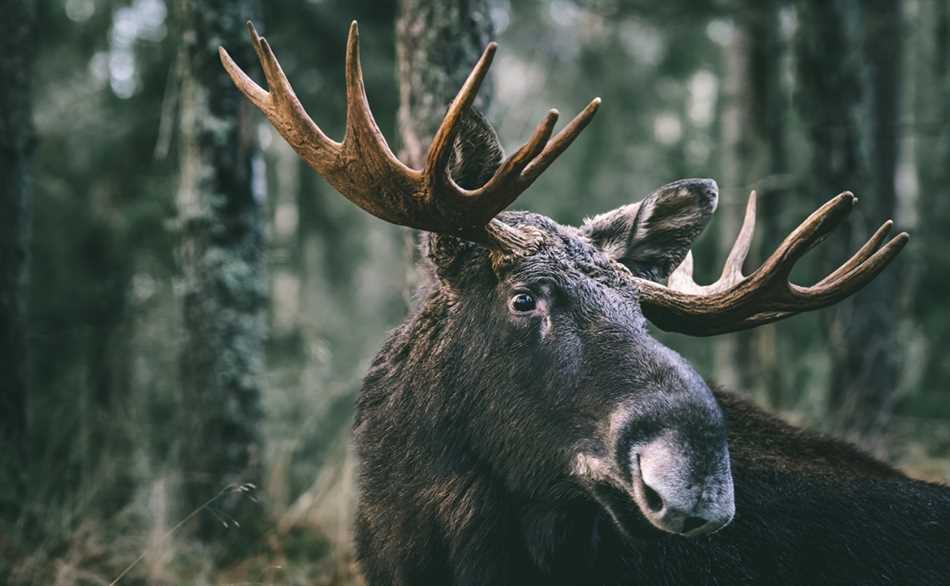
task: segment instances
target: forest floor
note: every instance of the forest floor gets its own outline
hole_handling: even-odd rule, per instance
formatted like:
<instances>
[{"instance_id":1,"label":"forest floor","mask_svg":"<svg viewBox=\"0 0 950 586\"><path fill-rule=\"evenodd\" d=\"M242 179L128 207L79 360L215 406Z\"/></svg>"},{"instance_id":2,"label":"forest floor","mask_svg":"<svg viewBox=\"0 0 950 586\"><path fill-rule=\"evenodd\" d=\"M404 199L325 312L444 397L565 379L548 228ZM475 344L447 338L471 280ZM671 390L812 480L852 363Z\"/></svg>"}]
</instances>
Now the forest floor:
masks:
<instances>
[{"instance_id":1,"label":"forest floor","mask_svg":"<svg viewBox=\"0 0 950 586\"><path fill-rule=\"evenodd\" d=\"M298 526L279 532L273 530L266 533L252 553L214 570L200 545L185 540L186 528L178 535L173 534L164 539L158 528L139 527L142 511L124 511L109 519L81 518L70 523L76 528L67 535L47 538L39 547L26 543L25 530L17 533L0 530L0 576L9 575L11 585L24 586L38 584L53 586L93 585L215 585L354 586L362 584L353 559L349 535L330 537L329 532L313 519L302 519ZM901 469L910 476L926 481L950 484L950 424L942 420L913 417L898 417L888 423L887 429L873 445L864 448ZM71 517L62 511L47 511L50 516ZM803 418L786 413L784 418L801 423Z\"/></svg>"}]
</instances>

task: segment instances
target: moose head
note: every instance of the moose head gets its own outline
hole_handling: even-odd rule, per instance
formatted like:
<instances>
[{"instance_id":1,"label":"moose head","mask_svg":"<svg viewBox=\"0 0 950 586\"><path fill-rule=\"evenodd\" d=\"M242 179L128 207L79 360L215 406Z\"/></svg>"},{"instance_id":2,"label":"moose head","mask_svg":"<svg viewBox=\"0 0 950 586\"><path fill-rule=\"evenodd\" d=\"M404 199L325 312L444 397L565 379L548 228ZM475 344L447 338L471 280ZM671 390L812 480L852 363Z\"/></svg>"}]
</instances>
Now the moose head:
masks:
<instances>
[{"instance_id":1,"label":"moose head","mask_svg":"<svg viewBox=\"0 0 950 586\"><path fill-rule=\"evenodd\" d=\"M646 321L663 329L704 336L742 330L835 303L866 285L894 258L908 239L902 233L879 248L891 224L887 221L852 258L811 288L788 282L794 263L841 222L858 200L843 192L813 213L749 276L740 271L753 238L756 198L750 195L745 220L719 280L704 287L693 282L690 248L717 208L718 187L711 179L690 179L670 183L637 202L591 218L579 227L564 226L539 214L503 211L568 147L592 119L601 101L596 98L561 131L552 133L559 113L550 110L524 145L504 159L493 130L470 107L497 48L490 43L449 108L432 141L422 169L409 168L392 153L371 114L363 86L356 23L352 23L346 50L347 130L342 143L328 138L305 112L267 42L248 27L270 90L261 89L221 48L221 61L240 91L259 108L297 153L347 199L382 220L426 231L423 248L432 277L421 295L421 304L379 355L364 387L356 428L363 455L391 454L367 466L364 490L378 492L399 481L403 492L427 490L413 474L421 461L448 485L467 467L482 470L508 499L536 503L576 500L601 508L622 536L633 537L653 528L690 537L714 532L730 523L735 511L725 419L705 381L684 359L652 338ZM454 512L456 523L473 522L470 515ZM387 443L415 453L393 455ZM363 523L383 525L382 512ZM475 507L472 495L457 508Z\"/></svg>"}]
</instances>

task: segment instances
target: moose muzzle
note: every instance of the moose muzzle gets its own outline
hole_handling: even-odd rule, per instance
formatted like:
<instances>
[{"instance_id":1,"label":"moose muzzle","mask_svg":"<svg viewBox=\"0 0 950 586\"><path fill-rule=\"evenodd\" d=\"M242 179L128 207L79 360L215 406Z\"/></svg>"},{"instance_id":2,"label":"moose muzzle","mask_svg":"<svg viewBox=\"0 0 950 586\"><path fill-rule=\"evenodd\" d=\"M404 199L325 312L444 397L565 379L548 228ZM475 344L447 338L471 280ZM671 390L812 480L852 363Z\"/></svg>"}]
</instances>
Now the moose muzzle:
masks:
<instances>
[{"instance_id":1,"label":"moose muzzle","mask_svg":"<svg viewBox=\"0 0 950 586\"><path fill-rule=\"evenodd\" d=\"M685 452L682 441L677 441L676 434L668 433L630 452L630 489L633 499L643 516L654 526L665 531L692 537L713 533L727 525L733 518L735 511L733 485L728 450L723 446L719 454L708 454L706 462L698 463Z\"/></svg>"}]
</instances>

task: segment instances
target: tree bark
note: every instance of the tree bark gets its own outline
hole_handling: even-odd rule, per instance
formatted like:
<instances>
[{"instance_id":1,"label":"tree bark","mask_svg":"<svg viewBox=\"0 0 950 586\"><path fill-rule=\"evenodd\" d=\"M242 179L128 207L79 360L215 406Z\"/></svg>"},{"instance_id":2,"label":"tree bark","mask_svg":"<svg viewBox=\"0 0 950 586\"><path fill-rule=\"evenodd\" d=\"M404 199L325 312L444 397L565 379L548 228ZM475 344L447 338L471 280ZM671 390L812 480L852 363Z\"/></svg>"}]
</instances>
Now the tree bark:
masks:
<instances>
[{"instance_id":1,"label":"tree bark","mask_svg":"<svg viewBox=\"0 0 950 586\"><path fill-rule=\"evenodd\" d=\"M811 190L822 202L839 191L850 189L862 196L860 206L822 248L825 272L857 248L883 219L893 217L895 210L895 180L897 153L899 70L901 50L901 14L898 0L859 2L855 0L811 0L802 2L798 48L802 114L812 145ZM845 426L865 434L893 407L891 400L897 380L898 349L895 340L897 277L896 267L889 267L874 283L837 308L830 326L831 376L828 394L829 408Z\"/></svg>"},{"instance_id":2,"label":"tree bark","mask_svg":"<svg viewBox=\"0 0 950 586\"><path fill-rule=\"evenodd\" d=\"M398 118L403 160L412 166L421 167L427 148L451 101L459 90L485 47L492 39L493 29L487 0L401 0L397 23L397 54L400 94L400 104ZM475 101L474 107L484 113L490 105L494 93L490 77L484 83Z\"/></svg>"},{"instance_id":3,"label":"tree bark","mask_svg":"<svg viewBox=\"0 0 950 586\"><path fill-rule=\"evenodd\" d=\"M950 181L950 133L946 131L950 118L950 4L940 1L932 3L921 3L919 19L921 33L917 40L926 45L919 51L917 85L919 122L926 130L918 130L916 156L920 186L918 207L920 211L920 236L914 235L914 241L930 244L914 248L914 254L919 256L920 276L916 288L914 314L926 335L929 347L922 378L923 385L937 393L941 393L950 379L950 361L946 360L945 350L950 344L950 315L932 310L945 302L947 292L950 288L950 256L943 247L936 244L942 242L950 225L950 199L946 196Z\"/></svg>"},{"instance_id":4,"label":"tree bark","mask_svg":"<svg viewBox=\"0 0 950 586\"><path fill-rule=\"evenodd\" d=\"M751 256L747 272L769 253L761 245L773 246L785 235L776 235L781 200L781 176L786 168L784 117L786 104L781 79L781 61L784 50L778 23L781 0L745 0L737 17L734 36L724 55L725 67L721 129L723 146L720 178L723 190L719 224L720 259L725 259L737 235L749 190L757 189L760 199L756 229L758 246ZM777 403L781 394L777 365L774 326L768 325L751 332L742 332L719 339L716 346L717 378L723 385L750 393L773 405Z\"/></svg>"},{"instance_id":5,"label":"tree bark","mask_svg":"<svg viewBox=\"0 0 950 586\"><path fill-rule=\"evenodd\" d=\"M750 138L748 149L744 154L753 166L750 178L761 202L758 208L756 229L757 235L752 253L754 263L760 263L785 236L780 221L783 205L788 196L788 170L787 137L788 95L783 79L783 61L787 48L780 26L780 13L785 0L747 0L745 25L749 36L749 124ZM779 364L780 341L774 323L752 330L750 337L751 348L745 359L752 355L752 373L759 384L761 400L774 407L780 407L784 396L783 381Z\"/></svg>"},{"instance_id":6,"label":"tree bark","mask_svg":"<svg viewBox=\"0 0 950 586\"><path fill-rule=\"evenodd\" d=\"M868 182L859 189L863 197L860 221L854 221L852 248L859 246L883 219L895 217L897 209L896 177L899 158L900 98L902 77L903 17L900 0L869 0L864 2L863 51L866 62L868 149ZM845 331L848 351L837 355L833 370L832 389L842 389L854 415L850 417L860 433L878 432L894 411L901 353L897 343L899 285L903 271L899 262L877 277L874 284L854 298L851 321Z\"/></svg>"},{"instance_id":7,"label":"tree bark","mask_svg":"<svg viewBox=\"0 0 950 586\"><path fill-rule=\"evenodd\" d=\"M720 127L722 148L719 168L720 196L718 227L719 259L725 259L739 230L747 181L748 167L744 159L749 125L747 117L751 110L749 106L749 78L748 47L750 39L746 28L740 25L736 27L730 44L725 48L724 57L725 64L722 85L722 106L720 116ZM722 337L716 340L715 353L715 369L717 382L727 388L748 390L749 382L743 367L743 356L747 351L749 334L741 333Z\"/></svg>"},{"instance_id":8,"label":"tree bark","mask_svg":"<svg viewBox=\"0 0 950 586\"><path fill-rule=\"evenodd\" d=\"M5 31L0 40L0 114L0 374L0 470L5 470L3 486L0 490L0 516L18 508L17 495L22 484L27 442L27 404L30 384L27 306L27 283L29 275L32 185L31 167L34 141L32 121L32 40L34 36L34 13L32 0L14 0L4 3Z\"/></svg>"},{"instance_id":9,"label":"tree bark","mask_svg":"<svg viewBox=\"0 0 950 586\"><path fill-rule=\"evenodd\" d=\"M184 420L180 452L185 512L196 509L228 485L248 482L259 484L261 447L259 428L262 416L260 404L265 330L264 306L266 285L263 277L264 173L248 104L234 87L218 61L217 47L224 44L240 63L256 63L246 36L245 25L256 5L252 0L195 2L180 0L179 7L183 36L180 144L181 168L178 205L181 232L180 249L184 288L183 309L186 334L180 361ZM241 531L221 531L221 519L204 513L198 517L198 535L205 540L228 545L226 534L239 543ZM224 520L235 516L241 492L214 503ZM246 543L248 519L240 519Z\"/></svg>"},{"instance_id":10,"label":"tree bark","mask_svg":"<svg viewBox=\"0 0 950 586\"><path fill-rule=\"evenodd\" d=\"M448 106L459 90L494 32L487 0L400 0L396 26L396 46L400 104L397 118L400 143L399 159L416 168L421 168L431 139L443 118ZM418 259L417 232L408 230L403 238L409 268L406 275L403 296L408 304L421 279L416 269ZM493 85L490 75L483 83L473 105L479 111L486 114L493 97Z\"/></svg>"}]
</instances>

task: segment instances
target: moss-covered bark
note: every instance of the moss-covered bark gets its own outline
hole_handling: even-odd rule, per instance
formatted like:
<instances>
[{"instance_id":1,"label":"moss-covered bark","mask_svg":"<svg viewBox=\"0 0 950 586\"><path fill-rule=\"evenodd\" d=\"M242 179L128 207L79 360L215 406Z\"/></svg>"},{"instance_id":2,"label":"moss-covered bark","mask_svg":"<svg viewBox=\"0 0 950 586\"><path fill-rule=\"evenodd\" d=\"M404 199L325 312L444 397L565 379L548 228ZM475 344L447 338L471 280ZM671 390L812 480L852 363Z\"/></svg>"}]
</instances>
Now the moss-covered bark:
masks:
<instances>
[{"instance_id":1,"label":"moss-covered bark","mask_svg":"<svg viewBox=\"0 0 950 586\"><path fill-rule=\"evenodd\" d=\"M455 96L485 47L492 39L493 29L487 0L401 0L397 27L397 58L399 73L400 105L398 118L403 160L417 167L421 165L432 136L443 118L448 105ZM475 102L476 109L485 112L491 102L493 91L489 78L484 84Z\"/></svg>"},{"instance_id":2,"label":"moss-covered bark","mask_svg":"<svg viewBox=\"0 0 950 586\"><path fill-rule=\"evenodd\" d=\"M16 505L17 489L20 485L26 437L26 408L29 386L29 362L26 285L28 280L33 137L31 98L31 60L34 19L32 0L13 0L3 3L4 31L0 38L0 157L0 470L4 479L0 493L0 516Z\"/></svg>"},{"instance_id":3,"label":"moss-covered bark","mask_svg":"<svg viewBox=\"0 0 950 586\"><path fill-rule=\"evenodd\" d=\"M265 283L263 277L263 178L252 118L245 100L234 88L220 64L216 49L225 44L242 64L254 63L243 23L252 16L254 1L212 0L199 2L180 0L178 7L184 42L180 140L181 174L178 196L181 236L180 250L184 289L183 307L186 336L181 357L182 409L184 420L180 445L180 459L186 510L197 508L229 483L259 482L261 395L263 360ZM226 532L221 526L221 519L211 515L201 515L199 534L208 541L225 542ZM237 507L221 501L215 505L227 518ZM247 528L247 518L240 517L241 524Z\"/></svg>"}]
</instances>

